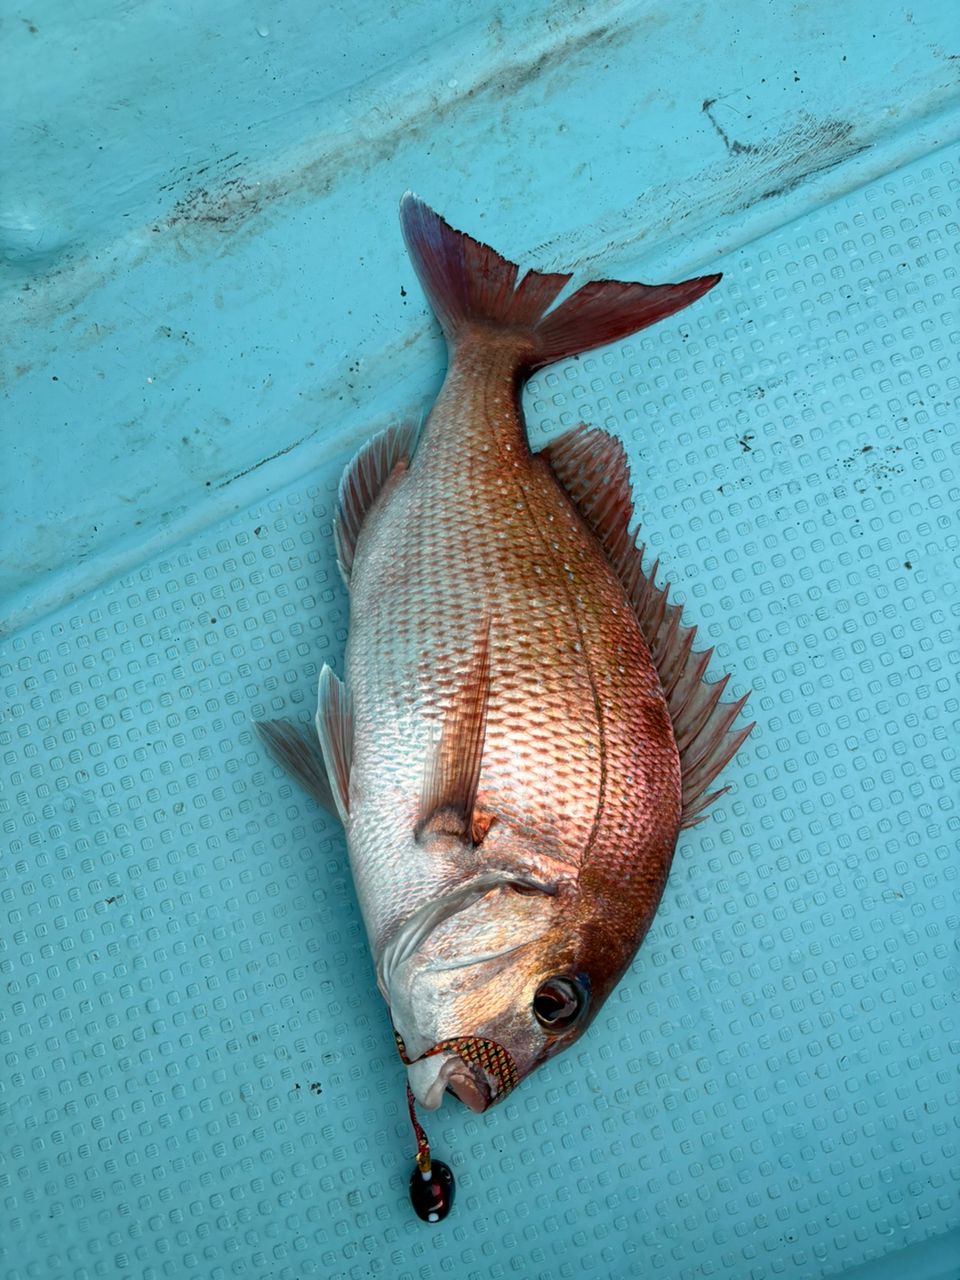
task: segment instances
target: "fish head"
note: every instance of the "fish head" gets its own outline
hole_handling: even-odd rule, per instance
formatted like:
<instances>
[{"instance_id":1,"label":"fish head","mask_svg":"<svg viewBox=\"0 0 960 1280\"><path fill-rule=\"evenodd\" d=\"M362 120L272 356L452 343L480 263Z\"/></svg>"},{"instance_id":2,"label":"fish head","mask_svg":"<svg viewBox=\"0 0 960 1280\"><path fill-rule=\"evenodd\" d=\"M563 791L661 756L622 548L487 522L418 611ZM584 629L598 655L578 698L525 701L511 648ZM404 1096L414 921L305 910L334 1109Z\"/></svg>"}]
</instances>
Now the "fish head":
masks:
<instances>
[{"instance_id":1,"label":"fish head","mask_svg":"<svg viewBox=\"0 0 960 1280\"><path fill-rule=\"evenodd\" d=\"M410 1088L419 1104L427 1110L437 1108L448 1090L473 1111L482 1112L501 1098L545 1060L566 1048L582 1034L613 984L609 965L596 960L604 958L602 940L579 907L575 884L547 884L532 876L483 876L416 913L384 952L379 967L380 985L389 1004L402 1057L408 1066Z\"/></svg>"}]
</instances>

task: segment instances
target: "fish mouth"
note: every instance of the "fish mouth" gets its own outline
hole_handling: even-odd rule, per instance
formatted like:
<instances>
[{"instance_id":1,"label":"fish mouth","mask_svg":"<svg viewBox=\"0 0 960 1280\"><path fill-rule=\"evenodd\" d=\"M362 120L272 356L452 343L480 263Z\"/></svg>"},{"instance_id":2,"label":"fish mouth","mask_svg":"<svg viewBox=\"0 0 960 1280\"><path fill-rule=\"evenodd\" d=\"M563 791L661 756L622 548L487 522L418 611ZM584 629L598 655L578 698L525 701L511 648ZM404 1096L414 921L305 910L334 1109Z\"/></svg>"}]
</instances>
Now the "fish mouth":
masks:
<instances>
[{"instance_id":1,"label":"fish mouth","mask_svg":"<svg viewBox=\"0 0 960 1280\"><path fill-rule=\"evenodd\" d=\"M461 1061L461 1069L453 1072L447 1082L447 1090L474 1113L483 1113L493 1102L493 1093L481 1069L473 1067Z\"/></svg>"},{"instance_id":2,"label":"fish mouth","mask_svg":"<svg viewBox=\"0 0 960 1280\"><path fill-rule=\"evenodd\" d=\"M456 1053L449 1051L419 1059L408 1066L408 1081L417 1103L426 1110L435 1110L441 1105L444 1095L449 1092L473 1112L478 1114L486 1110L493 1102L493 1091L482 1069L467 1062Z\"/></svg>"}]
</instances>

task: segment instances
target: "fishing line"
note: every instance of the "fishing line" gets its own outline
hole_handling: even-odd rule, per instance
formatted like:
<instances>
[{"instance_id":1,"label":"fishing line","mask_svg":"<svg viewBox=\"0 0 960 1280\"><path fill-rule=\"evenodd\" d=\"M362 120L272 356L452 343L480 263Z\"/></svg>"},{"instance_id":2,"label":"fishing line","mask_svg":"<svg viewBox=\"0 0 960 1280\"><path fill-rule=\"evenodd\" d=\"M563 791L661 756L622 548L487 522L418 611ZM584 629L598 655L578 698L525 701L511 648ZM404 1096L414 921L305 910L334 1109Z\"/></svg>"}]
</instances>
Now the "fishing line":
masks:
<instances>
[{"instance_id":1,"label":"fishing line","mask_svg":"<svg viewBox=\"0 0 960 1280\"><path fill-rule=\"evenodd\" d=\"M408 1109L417 1144L417 1154L409 1188L411 1201L416 1212L422 1220L433 1223L444 1219L452 1208L455 1186L452 1170L444 1162L432 1159L428 1137L417 1117L413 1092L407 1084ZM519 1074L510 1053L496 1042L479 1037L460 1036L441 1041L415 1060L408 1058L403 1040L394 1029L399 1056L406 1066L447 1051L452 1051L470 1066L479 1068L496 1081L497 1088L488 1105L501 1100L519 1084Z\"/></svg>"}]
</instances>

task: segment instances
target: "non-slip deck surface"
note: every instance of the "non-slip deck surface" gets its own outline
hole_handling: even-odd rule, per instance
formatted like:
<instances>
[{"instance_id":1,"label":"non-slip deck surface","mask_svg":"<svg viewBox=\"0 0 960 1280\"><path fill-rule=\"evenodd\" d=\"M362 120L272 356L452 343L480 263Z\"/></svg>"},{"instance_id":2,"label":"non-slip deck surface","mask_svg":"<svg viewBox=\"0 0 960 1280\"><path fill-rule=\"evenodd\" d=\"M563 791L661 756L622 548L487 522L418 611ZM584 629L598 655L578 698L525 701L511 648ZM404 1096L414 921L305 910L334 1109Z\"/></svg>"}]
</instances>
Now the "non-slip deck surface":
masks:
<instances>
[{"instance_id":1,"label":"non-slip deck surface","mask_svg":"<svg viewBox=\"0 0 960 1280\"><path fill-rule=\"evenodd\" d=\"M957 244L958 156L940 152L761 240L723 261L724 283L697 307L620 346L540 374L527 399L536 441L584 419L620 433L628 445L644 536L739 692L751 685L757 729L725 777L734 785L706 824L683 836L662 908L632 970L586 1038L483 1118L448 1103L430 1125L431 1141L459 1178L455 1213L437 1228L416 1221L406 1199L412 1145L389 1021L376 992L339 831L262 757L249 720L286 714L309 720L319 665L340 666L348 614L328 532L337 471L313 475L13 636L2 656L0 932L0 1275L5 1280L190 1277L383 1277L387 1280L602 1277L732 1280L814 1280L905 1248L900 1276L958 1277L960 1210L960 858L960 626Z\"/></svg>"}]
</instances>

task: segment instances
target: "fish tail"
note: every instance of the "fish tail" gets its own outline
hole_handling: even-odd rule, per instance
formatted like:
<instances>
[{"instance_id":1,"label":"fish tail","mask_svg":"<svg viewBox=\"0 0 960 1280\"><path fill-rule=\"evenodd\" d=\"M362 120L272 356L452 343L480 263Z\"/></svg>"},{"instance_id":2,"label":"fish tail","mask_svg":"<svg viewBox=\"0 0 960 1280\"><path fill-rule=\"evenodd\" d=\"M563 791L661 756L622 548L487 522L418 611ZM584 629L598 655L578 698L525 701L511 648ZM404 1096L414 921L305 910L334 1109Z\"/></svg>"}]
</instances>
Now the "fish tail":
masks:
<instances>
[{"instance_id":1,"label":"fish tail","mask_svg":"<svg viewBox=\"0 0 960 1280\"><path fill-rule=\"evenodd\" d=\"M408 192L401 202L401 225L410 256L424 290L451 346L467 328L486 327L517 335L518 363L528 372L577 354L616 341L671 315L701 297L721 279L721 275L708 275L676 284L652 285L604 280L587 283L556 306L552 306L572 276L567 273L543 273L530 271L518 280L519 268L486 245L451 227L422 201Z\"/></svg>"}]
</instances>

